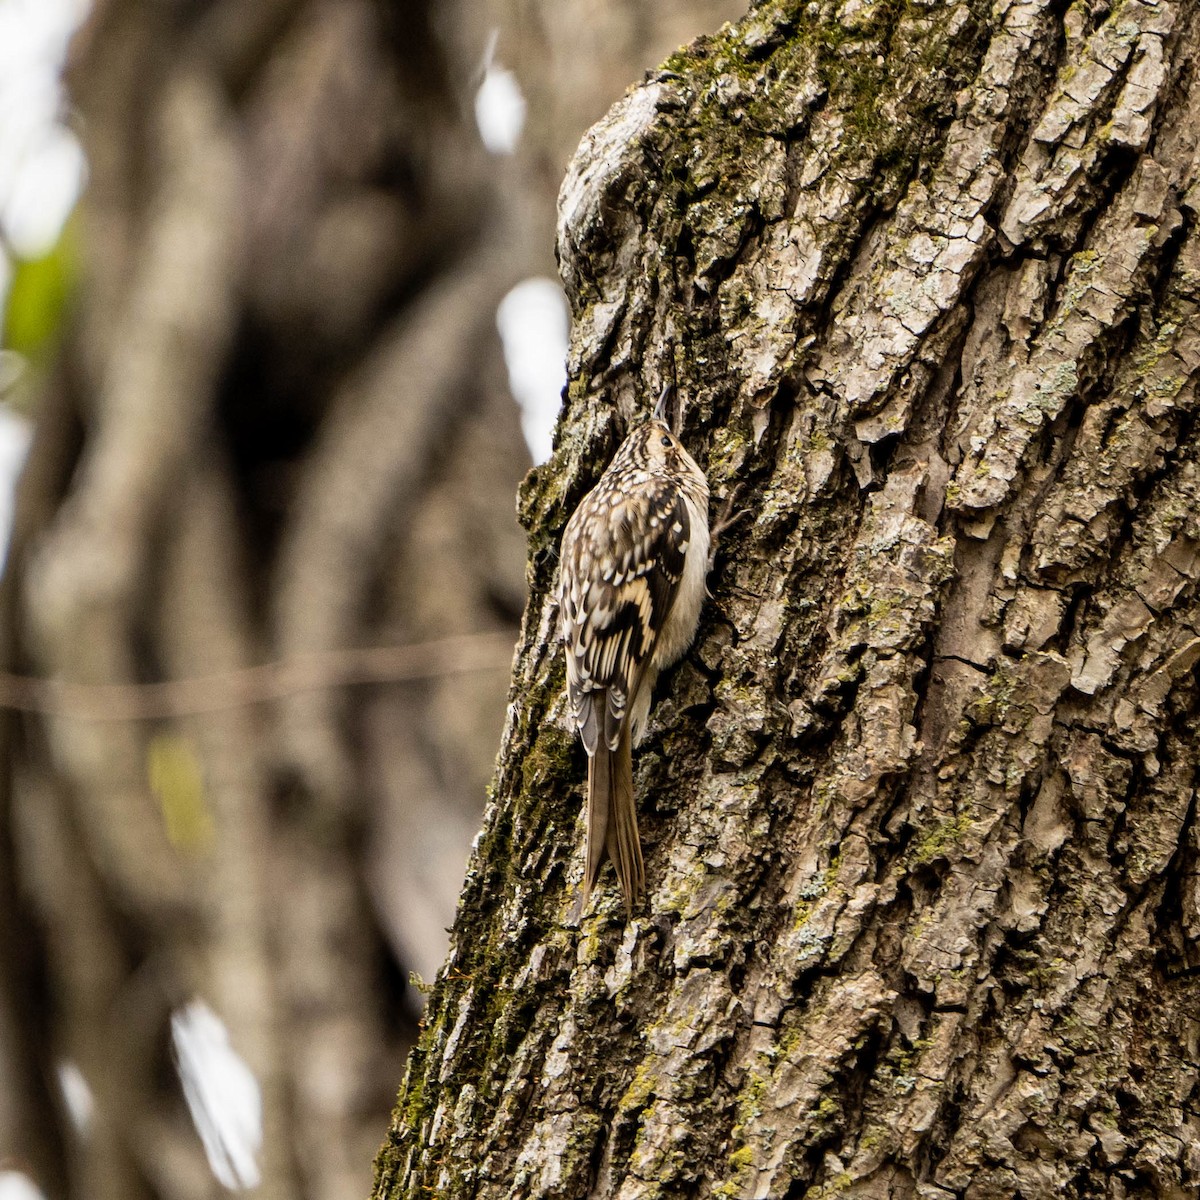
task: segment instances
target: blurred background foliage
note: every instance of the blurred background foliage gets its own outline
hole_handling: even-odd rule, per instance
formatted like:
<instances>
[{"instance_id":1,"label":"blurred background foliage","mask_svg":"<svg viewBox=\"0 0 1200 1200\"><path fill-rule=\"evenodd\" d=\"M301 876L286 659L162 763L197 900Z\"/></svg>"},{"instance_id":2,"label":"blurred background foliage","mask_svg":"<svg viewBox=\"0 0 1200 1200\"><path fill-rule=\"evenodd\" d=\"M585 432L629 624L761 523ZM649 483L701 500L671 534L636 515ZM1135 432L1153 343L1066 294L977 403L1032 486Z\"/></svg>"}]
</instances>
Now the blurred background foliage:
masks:
<instances>
[{"instance_id":1,"label":"blurred background foliage","mask_svg":"<svg viewBox=\"0 0 1200 1200\"><path fill-rule=\"evenodd\" d=\"M545 457L562 381L566 312L553 280L554 202L565 164L583 132L643 72L744 7L729 0L187 0L0 0L0 535L10 537L0 608L0 1197L196 1200L246 1186L267 1197L339 1200L362 1197L422 1005L419 981L437 970L504 719L509 661L524 598L524 544L512 513L516 484L532 459Z\"/></svg>"},{"instance_id":2,"label":"blurred background foliage","mask_svg":"<svg viewBox=\"0 0 1200 1200\"><path fill-rule=\"evenodd\" d=\"M74 227L68 223L51 249L33 260L17 259L13 264L5 303L2 345L4 349L16 354L42 375L50 366L57 343L58 334L62 330L78 251L74 243ZM32 404L31 388L24 392L25 404Z\"/></svg>"}]
</instances>

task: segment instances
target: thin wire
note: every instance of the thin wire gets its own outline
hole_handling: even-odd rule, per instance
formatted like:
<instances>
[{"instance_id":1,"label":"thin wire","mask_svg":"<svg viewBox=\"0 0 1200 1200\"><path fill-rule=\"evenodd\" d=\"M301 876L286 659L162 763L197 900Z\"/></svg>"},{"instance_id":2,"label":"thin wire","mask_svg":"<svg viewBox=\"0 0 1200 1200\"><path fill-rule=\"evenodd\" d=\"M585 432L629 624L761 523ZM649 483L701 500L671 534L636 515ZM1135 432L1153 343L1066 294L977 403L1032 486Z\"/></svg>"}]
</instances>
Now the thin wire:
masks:
<instances>
[{"instance_id":1,"label":"thin wire","mask_svg":"<svg viewBox=\"0 0 1200 1200\"><path fill-rule=\"evenodd\" d=\"M205 676L146 683L89 684L0 673L0 708L95 722L153 720L218 712L279 700L296 694L358 684L406 682L470 673L511 669L515 641L510 633L498 632L465 635L399 646L336 650L310 655L287 662L272 662Z\"/></svg>"}]
</instances>

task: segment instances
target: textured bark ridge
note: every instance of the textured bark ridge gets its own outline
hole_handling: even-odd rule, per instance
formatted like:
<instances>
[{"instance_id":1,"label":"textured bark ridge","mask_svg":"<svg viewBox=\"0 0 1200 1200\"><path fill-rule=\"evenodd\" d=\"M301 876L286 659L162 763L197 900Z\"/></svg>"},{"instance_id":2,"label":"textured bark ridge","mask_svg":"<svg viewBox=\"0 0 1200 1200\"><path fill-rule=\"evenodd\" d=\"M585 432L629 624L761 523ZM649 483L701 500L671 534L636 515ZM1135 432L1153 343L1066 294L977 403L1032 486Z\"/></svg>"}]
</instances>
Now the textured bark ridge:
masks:
<instances>
[{"instance_id":1,"label":"textured bark ridge","mask_svg":"<svg viewBox=\"0 0 1200 1200\"><path fill-rule=\"evenodd\" d=\"M759 4L742 22L681 52L621 101L582 143L560 194L560 260L575 312L568 407L554 460L528 478L520 502L531 545L531 596L493 799L462 901L453 942L378 1165L378 1197L874 1197L1193 1196L1200 1185L1200 898L1195 800L1200 536L1195 413L1200 324L1198 12L1182 3L846 3ZM631 419L648 408L672 356L686 406L685 439L707 469L717 503L737 485L748 515L723 544L696 648L662 686L653 731L635 766L651 895L628 924L608 873L578 928L567 917L581 874L583 757L558 722L562 678L551 589L560 529Z\"/></svg>"}]
</instances>

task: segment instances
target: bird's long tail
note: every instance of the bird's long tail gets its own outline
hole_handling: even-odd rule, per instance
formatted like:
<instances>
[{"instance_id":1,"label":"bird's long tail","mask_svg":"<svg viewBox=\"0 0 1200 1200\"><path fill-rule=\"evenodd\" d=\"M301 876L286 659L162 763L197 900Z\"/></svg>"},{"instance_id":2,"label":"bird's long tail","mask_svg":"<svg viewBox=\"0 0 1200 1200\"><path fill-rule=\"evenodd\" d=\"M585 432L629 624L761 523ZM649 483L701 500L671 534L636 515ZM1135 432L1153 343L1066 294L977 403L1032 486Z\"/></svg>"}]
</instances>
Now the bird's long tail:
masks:
<instances>
[{"instance_id":1,"label":"bird's long tail","mask_svg":"<svg viewBox=\"0 0 1200 1200\"><path fill-rule=\"evenodd\" d=\"M628 913L640 898L644 887L645 876L634 797L630 732L627 723L621 733L617 748L611 751L601 738L594 755L589 758L585 877L579 908L586 902L606 853L612 859Z\"/></svg>"}]
</instances>

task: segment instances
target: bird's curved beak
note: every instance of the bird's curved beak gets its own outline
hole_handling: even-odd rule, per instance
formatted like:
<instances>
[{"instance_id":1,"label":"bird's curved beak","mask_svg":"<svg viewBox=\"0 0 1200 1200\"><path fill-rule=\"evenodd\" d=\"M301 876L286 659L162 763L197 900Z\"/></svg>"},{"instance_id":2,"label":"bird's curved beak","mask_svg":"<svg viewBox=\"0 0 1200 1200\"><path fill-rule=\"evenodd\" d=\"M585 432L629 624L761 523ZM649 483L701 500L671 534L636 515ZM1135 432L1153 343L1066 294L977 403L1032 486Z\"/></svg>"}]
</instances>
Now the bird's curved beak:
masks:
<instances>
[{"instance_id":1,"label":"bird's curved beak","mask_svg":"<svg viewBox=\"0 0 1200 1200\"><path fill-rule=\"evenodd\" d=\"M653 412L654 419L661 421L673 428L672 416L674 407L673 403L675 388L673 383L666 383L663 388Z\"/></svg>"}]
</instances>

